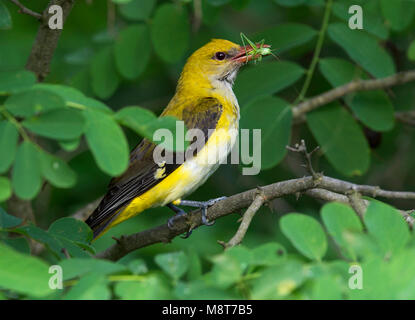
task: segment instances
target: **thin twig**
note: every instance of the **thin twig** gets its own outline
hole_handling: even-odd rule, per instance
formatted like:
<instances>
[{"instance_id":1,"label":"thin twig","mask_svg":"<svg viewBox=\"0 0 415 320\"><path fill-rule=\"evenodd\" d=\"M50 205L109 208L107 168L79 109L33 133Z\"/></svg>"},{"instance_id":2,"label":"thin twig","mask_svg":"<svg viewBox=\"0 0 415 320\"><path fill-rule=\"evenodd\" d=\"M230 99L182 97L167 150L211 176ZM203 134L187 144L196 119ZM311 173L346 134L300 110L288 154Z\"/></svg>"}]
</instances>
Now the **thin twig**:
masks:
<instances>
[{"instance_id":1,"label":"thin twig","mask_svg":"<svg viewBox=\"0 0 415 320\"><path fill-rule=\"evenodd\" d=\"M355 190L350 190L347 194L348 199L351 206L357 214L363 223L364 219L364 216L367 206L361 197L361 194Z\"/></svg>"},{"instance_id":2,"label":"thin twig","mask_svg":"<svg viewBox=\"0 0 415 320\"><path fill-rule=\"evenodd\" d=\"M42 15L29 9L23 5L17 0L9 0L20 8L19 12L25 14L29 15L35 18L40 21L42 19Z\"/></svg>"},{"instance_id":3,"label":"thin twig","mask_svg":"<svg viewBox=\"0 0 415 320\"><path fill-rule=\"evenodd\" d=\"M217 242L220 244L226 249L233 247L240 244L245 236L248 229L254 216L264 203L266 199L261 189L259 187L258 193L253 201L244 214L242 220L238 229L234 236L227 242L219 241Z\"/></svg>"},{"instance_id":4,"label":"thin twig","mask_svg":"<svg viewBox=\"0 0 415 320\"><path fill-rule=\"evenodd\" d=\"M357 80L336 88L303 102L297 105L292 108L293 117L298 118L307 113L321 106L325 105L350 93L358 91L367 91L387 88L413 81L415 81L415 70L409 70L411 71L401 72L386 78L367 80Z\"/></svg>"},{"instance_id":5,"label":"thin twig","mask_svg":"<svg viewBox=\"0 0 415 320\"><path fill-rule=\"evenodd\" d=\"M310 67L307 72L306 79L299 95L295 103L303 101L306 95L308 89L311 83L312 78L319 59L322 48L324 42L325 36L329 22L333 0L327 0L321 29L319 35L314 53Z\"/></svg>"},{"instance_id":6,"label":"thin twig","mask_svg":"<svg viewBox=\"0 0 415 320\"><path fill-rule=\"evenodd\" d=\"M317 151L320 149L318 145L313 151L309 152L308 151L304 140L301 140L300 144L297 143L294 147L286 146L287 149L293 152L297 152L302 154L306 160L306 164L304 165L307 169L309 173L313 176L314 179L318 179L321 175L315 172L312 165L312 155Z\"/></svg>"},{"instance_id":7,"label":"thin twig","mask_svg":"<svg viewBox=\"0 0 415 320\"><path fill-rule=\"evenodd\" d=\"M395 118L399 121L403 123L411 126L415 126L415 112L413 109L412 111L400 112L396 112L395 114Z\"/></svg>"}]
</instances>

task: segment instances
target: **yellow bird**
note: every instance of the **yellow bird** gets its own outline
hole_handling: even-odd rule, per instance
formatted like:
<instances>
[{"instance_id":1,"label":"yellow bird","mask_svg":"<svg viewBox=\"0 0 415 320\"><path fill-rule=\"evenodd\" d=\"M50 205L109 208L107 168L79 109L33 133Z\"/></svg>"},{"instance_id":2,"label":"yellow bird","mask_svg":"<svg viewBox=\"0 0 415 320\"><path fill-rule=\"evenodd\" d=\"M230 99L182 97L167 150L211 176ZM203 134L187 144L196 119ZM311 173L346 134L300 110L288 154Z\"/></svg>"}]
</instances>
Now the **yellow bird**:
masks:
<instances>
[{"instance_id":1,"label":"yellow bird","mask_svg":"<svg viewBox=\"0 0 415 320\"><path fill-rule=\"evenodd\" d=\"M153 158L154 144L145 139L131 152L128 170L110 182L109 189L99 205L86 221L93 231L95 238L101 235L112 227L128 219L137 215L148 208L166 205L178 214L169 220L170 228L176 217L187 213L175 205L193 206L202 208L202 219L204 224L209 224L206 217L206 208L214 203L220 198L204 202L180 200L195 190L216 170L221 162L225 160L236 139L239 119L239 105L232 88L237 73L241 66L258 57L249 45L244 47L226 40L214 39L196 51L188 58L180 77L175 94L160 116L173 116L183 121L187 129L199 129L204 133L205 137L202 148L198 148L197 153L187 157L183 163L156 163ZM212 155L216 162L208 161Z\"/></svg>"}]
</instances>

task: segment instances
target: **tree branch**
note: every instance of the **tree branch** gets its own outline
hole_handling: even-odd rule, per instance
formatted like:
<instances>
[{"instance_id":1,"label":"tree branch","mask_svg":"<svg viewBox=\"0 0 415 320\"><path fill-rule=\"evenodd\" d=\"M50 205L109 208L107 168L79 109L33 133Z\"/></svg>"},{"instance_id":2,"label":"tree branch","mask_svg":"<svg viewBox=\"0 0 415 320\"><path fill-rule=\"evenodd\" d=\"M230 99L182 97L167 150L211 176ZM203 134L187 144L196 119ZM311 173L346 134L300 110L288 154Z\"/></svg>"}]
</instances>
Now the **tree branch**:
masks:
<instances>
[{"instance_id":1,"label":"tree branch","mask_svg":"<svg viewBox=\"0 0 415 320\"><path fill-rule=\"evenodd\" d=\"M37 19L37 20L41 20L42 19L42 15L29 9L23 5L17 0L9 0L20 8L19 12L25 14L29 15Z\"/></svg>"},{"instance_id":2,"label":"tree branch","mask_svg":"<svg viewBox=\"0 0 415 320\"><path fill-rule=\"evenodd\" d=\"M301 103L300 103L292 108L293 118L299 118L303 115L321 106L325 105L350 93L361 91L367 91L387 88L407 83L415 80L415 70L409 70L411 71L401 72L392 76L380 79L366 80L357 80L331 90L324 93Z\"/></svg>"},{"instance_id":3,"label":"tree branch","mask_svg":"<svg viewBox=\"0 0 415 320\"><path fill-rule=\"evenodd\" d=\"M43 21L38 30L37 36L26 65L26 69L35 73L39 82L43 81L50 71L50 65L62 30L58 29L50 29L48 25L48 18L49 14L48 10L51 5L58 5L62 7L63 15L63 23L65 22L74 4L74 0L51 0L46 8L42 13Z\"/></svg>"},{"instance_id":4,"label":"tree branch","mask_svg":"<svg viewBox=\"0 0 415 320\"><path fill-rule=\"evenodd\" d=\"M61 30L53 30L49 29L47 16L49 15L48 10L50 6L56 4L61 6L63 10L63 20L64 22L74 4L74 0L51 0L43 12L41 18L41 23L38 30L37 36L26 64L26 69L35 73L39 82L43 80L49 72L51 61L61 33ZM8 201L8 207L10 212L16 214L26 216L33 216L33 211L31 201L19 199L20 198L14 197ZM23 13L28 13L28 9L24 11L21 4L18 1L10 0L20 7Z\"/></svg>"},{"instance_id":5,"label":"tree branch","mask_svg":"<svg viewBox=\"0 0 415 320\"><path fill-rule=\"evenodd\" d=\"M407 111L405 112L396 112L395 114L395 118L399 121L403 123L411 126L415 126L415 111Z\"/></svg>"},{"instance_id":6,"label":"tree branch","mask_svg":"<svg viewBox=\"0 0 415 320\"><path fill-rule=\"evenodd\" d=\"M347 196L330 191L323 189L318 188L314 188L306 191L303 193L306 195L313 198L329 202L339 202L347 204L353 206L351 199ZM413 210L406 211L404 210L398 210L410 227L412 229L415 220L410 214ZM363 199L361 200L364 205L366 209L369 204L368 200Z\"/></svg>"},{"instance_id":7,"label":"tree branch","mask_svg":"<svg viewBox=\"0 0 415 320\"><path fill-rule=\"evenodd\" d=\"M129 253L137 249L157 243L168 243L175 237L188 231L189 225L196 228L202 225L200 209L188 213L188 217L183 216L175 221L174 229L169 229L167 223L154 228L150 229L128 236L121 237L118 242L104 251L96 255L97 258L102 258L112 260L117 260ZM229 197L219 202L208 208L207 215L208 220L212 221L236 212L249 206L255 198L258 190L256 188ZM265 186L261 188L266 198L270 200L286 195L293 194L309 189L316 185L312 177L301 178L280 182Z\"/></svg>"},{"instance_id":8,"label":"tree branch","mask_svg":"<svg viewBox=\"0 0 415 320\"><path fill-rule=\"evenodd\" d=\"M322 176L316 180L311 176L279 182L261 187L262 192L267 200L272 200L284 196L304 192L309 195L316 196L325 193L325 196L330 195L336 195L336 199L342 199L348 202L346 194L352 190L356 190L362 194L369 195L373 197L381 197L401 199L415 199L415 192L405 192L387 191L374 186L359 185L344 181L328 177ZM168 243L175 237L186 232L189 228L189 224L193 229L202 225L200 209L188 213L188 218L184 217L177 219L174 230L168 228L167 223L129 236L123 236L113 245L102 252L97 254L96 257L116 261L132 251L157 243ZM257 189L255 188L229 197L208 208L207 215L209 221L216 220L250 206L257 196Z\"/></svg>"},{"instance_id":9,"label":"tree branch","mask_svg":"<svg viewBox=\"0 0 415 320\"><path fill-rule=\"evenodd\" d=\"M219 245L220 244L226 249L233 247L240 244L245 236L246 233L253 218L256 213L262 206L266 200L266 198L262 192L261 188L258 188L258 193L254 200L243 215L242 220L238 229L235 235L226 243L222 241L218 241Z\"/></svg>"},{"instance_id":10,"label":"tree branch","mask_svg":"<svg viewBox=\"0 0 415 320\"><path fill-rule=\"evenodd\" d=\"M345 181L329 177L324 177L319 185L321 188L342 194L347 195L347 192L354 190L359 193L363 195L375 198L380 197L390 199L398 199L415 200L415 192L388 191L379 188L378 186L362 185L355 184Z\"/></svg>"}]
</instances>

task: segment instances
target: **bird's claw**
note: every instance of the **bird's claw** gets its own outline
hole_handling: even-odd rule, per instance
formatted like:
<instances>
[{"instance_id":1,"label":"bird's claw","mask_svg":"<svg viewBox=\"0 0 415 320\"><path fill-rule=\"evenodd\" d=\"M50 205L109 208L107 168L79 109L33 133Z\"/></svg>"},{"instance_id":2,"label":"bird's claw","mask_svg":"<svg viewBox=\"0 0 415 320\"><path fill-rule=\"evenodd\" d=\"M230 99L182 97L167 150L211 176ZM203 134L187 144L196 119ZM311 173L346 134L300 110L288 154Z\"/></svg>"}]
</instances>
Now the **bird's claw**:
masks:
<instances>
[{"instance_id":1,"label":"bird's claw","mask_svg":"<svg viewBox=\"0 0 415 320\"><path fill-rule=\"evenodd\" d=\"M176 220L184 216L187 216L187 213L184 211L182 210L180 211L175 215L168 220L167 224L169 229L174 229L174 224Z\"/></svg>"},{"instance_id":2,"label":"bird's claw","mask_svg":"<svg viewBox=\"0 0 415 320\"><path fill-rule=\"evenodd\" d=\"M210 226L214 224L215 222L216 221L209 222L207 218L207 208L217 203L218 202L227 198L226 196L223 196L221 197L209 200L203 203L204 205L202 208L202 223L207 226Z\"/></svg>"}]
</instances>

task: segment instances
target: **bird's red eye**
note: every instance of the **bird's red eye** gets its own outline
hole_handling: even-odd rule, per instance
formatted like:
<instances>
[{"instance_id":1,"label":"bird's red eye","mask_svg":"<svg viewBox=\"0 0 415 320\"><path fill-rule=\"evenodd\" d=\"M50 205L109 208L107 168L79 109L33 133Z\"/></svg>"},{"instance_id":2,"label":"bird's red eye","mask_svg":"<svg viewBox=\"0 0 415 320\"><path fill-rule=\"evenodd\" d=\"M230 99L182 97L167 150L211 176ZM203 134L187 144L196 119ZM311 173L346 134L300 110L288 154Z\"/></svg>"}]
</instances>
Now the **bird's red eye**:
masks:
<instances>
[{"instance_id":1,"label":"bird's red eye","mask_svg":"<svg viewBox=\"0 0 415 320\"><path fill-rule=\"evenodd\" d=\"M226 53L222 52L218 52L215 54L215 58L218 60L224 60L226 57Z\"/></svg>"}]
</instances>

